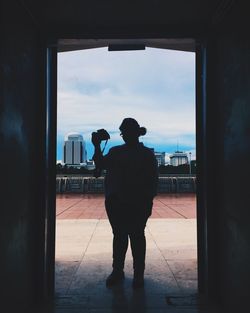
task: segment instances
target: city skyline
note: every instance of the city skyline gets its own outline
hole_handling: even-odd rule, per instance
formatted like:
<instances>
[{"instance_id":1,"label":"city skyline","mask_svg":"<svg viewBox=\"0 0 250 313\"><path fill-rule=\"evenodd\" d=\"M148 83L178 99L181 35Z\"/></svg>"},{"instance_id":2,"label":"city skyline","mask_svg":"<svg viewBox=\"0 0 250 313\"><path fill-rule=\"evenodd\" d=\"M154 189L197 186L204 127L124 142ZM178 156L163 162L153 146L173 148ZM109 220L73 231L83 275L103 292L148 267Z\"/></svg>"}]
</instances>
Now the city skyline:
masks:
<instances>
[{"instance_id":1,"label":"city skyline","mask_svg":"<svg viewBox=\"0 0 250 313\"><path fill-rule=\"evenodd\" d=\"M66 144L68 140L73 140L68 138L74 135L75 136L80 136L82 141L83 141L83 146L84 148L82 157L83 157L85 161L81 163L83 163L88 160L92 160L92 155L94 151L92 144L90 144L92 148L92 150L91 148L92 153L89 157L87 153L86 141L81 133L70 132L64 136L64 140L61 147L62 151L61 156L62 154L62 160L58 159L57 162L62 164L69 163L69 164L72 162L65 162L65 144ZM165 151L161 151L155 150L155 148L148 146L149 148L153 148L156 154L160 154L164 153L165 155L165 162L168 163L170 162L170 156L178 152L189 155L191 153L192 156L192 152L179 149L179 145L178 143L175 150L171 152ZM108 142L105 151L106 154L112 146L119 144L123 144L122 143L112 144L112 142L111 141L108 145ZM104 144L103 141L101 145L103 149ZM193 155L191 159L195 159Z\"/></svg>"},{"instance_id":2,"label":"city skyline","mask_svg":"<svg viewBox=\"0 0 250 313\"><path fill-rule=\"evenodd\" d=\"M145 145L159 152L174 153L179 145L179 149L186 152L190 151L195 159L195 53L187 52L148 48L144 51L127 52L109 52L106 47L81 51L65 52L58 54L58 108L57 143L57 160L62 160L62 145L65 134L71 132L77 132L83 135L86 145L88 160L93 156L93 147L91 143L91 133L101 128L105 128L110 133L111 139L106 147L105 154L111 146L123 143L119 130L119 125L124 117L135 117L141 126L145 126L148 131L146 135L139 138Z\"/></svg>"}]
</instances>

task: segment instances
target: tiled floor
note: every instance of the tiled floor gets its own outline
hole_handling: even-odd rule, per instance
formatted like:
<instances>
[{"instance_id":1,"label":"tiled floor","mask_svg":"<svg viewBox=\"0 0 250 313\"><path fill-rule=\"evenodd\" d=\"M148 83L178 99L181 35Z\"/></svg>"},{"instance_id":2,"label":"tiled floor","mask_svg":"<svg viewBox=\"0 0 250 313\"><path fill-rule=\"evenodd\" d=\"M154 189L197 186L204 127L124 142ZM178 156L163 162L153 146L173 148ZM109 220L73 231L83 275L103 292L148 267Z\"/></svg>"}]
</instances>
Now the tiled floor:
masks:
<instances>
[{"instance_id":1,"label":"tiled floor","mask_svg":"<svg viewBox=\"0 0 250 313\"><path fill-rule=\"evenodd\" d=\"M123 313L128 312L139 313L186 312L190 313L199 312L213 312L197 300L197 262L195 204L196 200L195 195L166 195L158 196L155 202L153 216L149 220L146 227L147 249L145 277L145 289L134 291L131 286L132 278L132 259L130 247L127 254L125 270L126 278L123 284L108 290L105 285L105 279L111 270L112 254L112 232L104 211L103 202L103 196L97 195L82 196L70 195L65 196L59 195L57 199L56 248L56 295L54 313L87 313L91 312L102 313Z\"/></svg>"},{"instance_id":2,"label":"tiled floor","mask_svg":"<svg viewBox=\"0 0 250 313\"><path fill-rule=\"evenodd\" d=\"M57 195L57 219L90 219L94 218L99 219L106 219L107 217L104 207L104 196L100 194L92 195L94 194L82 194L78 195L66 194ZM154 200L153 214L152 214L151 218L196 218L196 198L195 194L159 194Z\"/></svg>"}]
</instances>

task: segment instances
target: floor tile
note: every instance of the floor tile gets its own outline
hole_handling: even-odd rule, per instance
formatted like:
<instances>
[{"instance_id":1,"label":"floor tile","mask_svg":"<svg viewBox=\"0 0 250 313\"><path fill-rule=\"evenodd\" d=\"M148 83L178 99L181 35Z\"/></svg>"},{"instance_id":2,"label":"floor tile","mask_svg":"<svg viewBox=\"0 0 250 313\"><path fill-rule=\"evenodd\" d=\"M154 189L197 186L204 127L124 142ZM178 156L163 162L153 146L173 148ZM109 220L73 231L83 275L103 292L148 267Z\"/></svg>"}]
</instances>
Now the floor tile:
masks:
<instances>
[{"instance_id":1,"label":"floor tile","mask_svg":"<svg viewBox=\"0 0 250 313\"><path fill-rule=\"evenodd\" d=\"M125 279L123 283L111 289L106 288L105 281L112 269L112 230L104 212L103 195L85 195L70 197L59 196L57 200L56 245L56 299L53 313L110 313L161 313L165 312L172 313L213 313L206 311L205 306L201 308L195 300L194 296L197 292L197 260L195 207L196 203L195 195L162 195L158 196L154 204L158 217L151 217L148 221L145 233L147 240L146 267L145 272L145 289L135 291L132 287L133 271L132 253L129 245L125 263Z\"/></svg>"}]
</instances>

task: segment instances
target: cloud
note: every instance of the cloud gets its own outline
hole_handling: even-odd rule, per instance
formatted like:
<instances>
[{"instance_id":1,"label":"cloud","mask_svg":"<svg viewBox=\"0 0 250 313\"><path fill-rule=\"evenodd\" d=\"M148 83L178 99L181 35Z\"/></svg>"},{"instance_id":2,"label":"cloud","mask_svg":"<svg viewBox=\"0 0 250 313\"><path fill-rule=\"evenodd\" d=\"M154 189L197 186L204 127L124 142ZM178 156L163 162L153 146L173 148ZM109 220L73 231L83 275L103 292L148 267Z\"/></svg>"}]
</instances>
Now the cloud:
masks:
<instances>
[{"instance_id":1,"label":"cloud","mask_svg":"<svg viewBox=\"0 0 250 313\"><path fill-rule=\"evenodd\" d=\"M169 86L168 84L177 88L182 85L192 83L192 78L194 78L194 53L148 48L144 51L127 52L108 52L106 48L98 48L89 50L59 53L58 58L59 65L63 64L63 67L59 67L58 74L60 78L60 85L65 89L72 86L69 81L73 84L78 84L78 87L88 82L87 86L95 85L104 86L110 83L115 84L119 87L123 88L124 84L131 87L140 85L145 86L155 85L155 79L163 85Z\"/></svg>"},{"instance_id":2,"label":"cloud","mask_svg":"<svg viewBox=\"0 0 250 313\"><path fill-rule=\"evenodd\" d=\"M58 60L58 137L63 137L67 132L76 131L82 133L85 139L90 140L91 132L99 128L105 128L112 133L112 137L115 141L119 140L119 125L124 117L135 117L141 125L147 128L148 132L144 139L146 143L159 145L176 144L177 140L183 141L183 145L195 148L195 80L194 53L149 48L145 51L135 52L108 52L106 48L97 49L71 52L59 53Z\"/></svg>"}]
</instances>

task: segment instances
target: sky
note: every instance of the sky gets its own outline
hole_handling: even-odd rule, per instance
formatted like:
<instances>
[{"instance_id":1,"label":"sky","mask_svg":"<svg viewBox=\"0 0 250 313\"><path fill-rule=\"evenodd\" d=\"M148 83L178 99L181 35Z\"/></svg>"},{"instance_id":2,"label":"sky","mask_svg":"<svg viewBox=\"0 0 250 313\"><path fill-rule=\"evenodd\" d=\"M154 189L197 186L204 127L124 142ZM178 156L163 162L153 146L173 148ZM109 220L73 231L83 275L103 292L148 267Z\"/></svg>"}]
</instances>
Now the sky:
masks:
<instances>
[{"instance_id":1,"label":"sky","mask_svg":"<svg viewBox=\"0 0 250 313\"><path fill-rule=\"evenodd\" d=\"M139 138L144 145L154 149L159 152L166 152L166 161L168 161L168 156L178 149L191 154L194 160L196 155L195 150L195 53L161 49L149 48L139 51L108 51L108 47L102 48L82 50L70 52L62 52L58 54L58 90L57 135L57 161L62 160L63 144L65 135L70 132L76 132L82 134L87 148L87 158L91 160L93 153L93 146L91 142L91 132L104 127L110 134L111 138L106 147L104 154L108 152L109 148L115 145L123 143L119 129L122 120L127 117L134 117L140 125L147 128L147 134Z\"/></svg>"}]
</instances>

